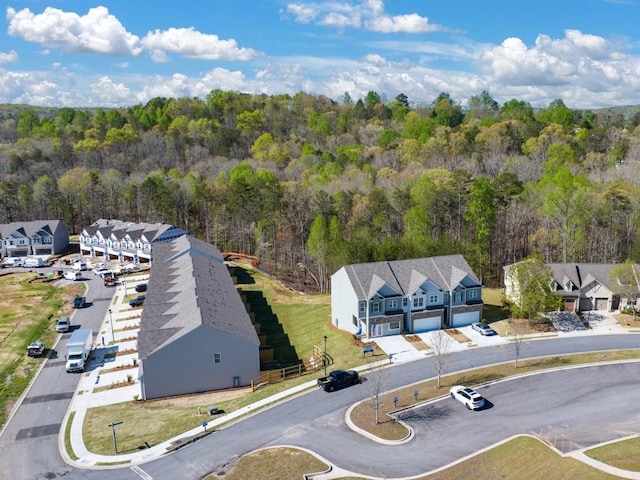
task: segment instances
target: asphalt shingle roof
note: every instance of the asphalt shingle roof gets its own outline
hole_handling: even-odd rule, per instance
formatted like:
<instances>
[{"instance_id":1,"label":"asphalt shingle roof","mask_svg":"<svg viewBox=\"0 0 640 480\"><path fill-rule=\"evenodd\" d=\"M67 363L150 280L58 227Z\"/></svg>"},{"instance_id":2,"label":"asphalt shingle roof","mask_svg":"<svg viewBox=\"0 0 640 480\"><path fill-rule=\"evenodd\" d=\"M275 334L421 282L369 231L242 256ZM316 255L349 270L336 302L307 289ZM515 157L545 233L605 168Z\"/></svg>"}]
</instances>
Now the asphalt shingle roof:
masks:
<instances>
[{"instance_id":1,"label":"asphalt shingle roof","mask_svg":"<svg viewBox=\"0 0 640 480\"><path fill-rule=\"evenodd\" d=\"M193 237L184 235L169 242L161 242L154 247L154 259L140 325L138 340L138 349L141 360L146 358L155 351L198 327L203 326L238 337L259 345L259 339L245 307L217 248Z\"/></svg>"},{"instance_id":2,"label":"asphalt shingle roof","mask_svg":"<svg viewBox=\"0 0 640 480\"><path fill-rule=\"evenodd\" d=\"M372 298L384 284L403 295L412 294L427 280L431 281L441 290L453 290L466 278L470 279L472 283L479 286L479 281L462 255L449 255L425 258L367 263L348 265L344 267L351 282L359 298L363 300Z\"/></svg>"}]
</instances>

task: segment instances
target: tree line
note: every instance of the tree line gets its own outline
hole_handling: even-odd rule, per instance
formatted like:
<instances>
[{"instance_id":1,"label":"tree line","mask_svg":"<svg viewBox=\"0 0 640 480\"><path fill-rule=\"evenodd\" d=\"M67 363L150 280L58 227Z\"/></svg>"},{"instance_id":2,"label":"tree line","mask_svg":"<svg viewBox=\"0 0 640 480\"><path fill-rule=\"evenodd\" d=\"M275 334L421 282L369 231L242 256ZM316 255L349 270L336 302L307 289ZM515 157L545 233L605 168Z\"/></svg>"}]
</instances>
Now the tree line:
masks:
<instances>
[{"instance_id":1,"label":"tree line","mask_svg":"<svg viewBox=\"0 0 640 480\"><path fill-rule=\"evenodd\" d=\"M529 103L515 99L499 105L486 90L461 104L443 92L429 104L412 104L403 93L389 101L373 91L355 102L348 94L337 100L301 92L295 95L253 95L215 89L205 98L155 98L148 103L120 109L41 108L11 105L0 108L0 223L38 219L62 219L74 233L101 217L176 224L225 250L258 255L273 273L309 274L320 292L328 289L330 275L344 264L458 253L463 253L485 285L500 284L503 266L538 252L546 262L619 262L640 259L640 243L637 230L640 201L640 113L633 110L571 110L560 99L535 110Z\"/></svg>"}]
</instances>

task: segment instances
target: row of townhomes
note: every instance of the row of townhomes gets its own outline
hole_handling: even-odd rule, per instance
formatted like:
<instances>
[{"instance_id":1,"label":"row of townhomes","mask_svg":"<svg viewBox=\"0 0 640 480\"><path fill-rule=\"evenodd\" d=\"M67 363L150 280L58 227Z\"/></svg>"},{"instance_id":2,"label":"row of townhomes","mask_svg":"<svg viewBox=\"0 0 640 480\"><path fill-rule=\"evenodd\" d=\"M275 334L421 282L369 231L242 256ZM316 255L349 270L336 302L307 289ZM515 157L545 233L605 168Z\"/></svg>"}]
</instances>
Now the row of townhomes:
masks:
<instances>
[{"instance_id":1,"label":"row of townhomes","mask_svg":"<svg viewBox=\"0 0 640 480\"><path fill-rule=\"evenodd\" d=\"M426 258L349 265L341 268L331 278L332 300L332 320L337 328L368 337L376 337L407 333L418 333L437 329L464 326L482 320L482 286L462 255L450 255Z\"/></svg>"},{"instance_id":2,"label":"row of townhomes","mask_svg":"<svg viewBox=\"0 0 640 480\"><path fill-rule=\"evenodd\" d=\"M69 232L67 226L59 220L37 220L39 221L19 222L14 222L7 224L0 224L1 256L13 258L31 256L49 256L62 252L69 244Z\"/></svg>"},{"instance_id":3,"label":"row of townhomes","mask_svg":"<svg viewBox=\"0 0 640 480\"><path fill-rule=\"evenodd\" d=\"M110 219L100 219L84 228L79 236L80 253L93 258L99 257L120 262L131 261L138 263L146 263L152 260L152 244L172 240L188 233L187 231L173 225L161 223L136 223Z\"/></svg>"},{"instance_id":4,"label":"row of townhomes","mask_svg":"<svg viewBox=\"0 0 640 480\"><path fill-rule=\"evenodd\" d=\"M149 399L250 385L260 374L260 339L218 248L186 234L171 241L154 244L152 268L137 342L140 361L140 381L143 399Z\"/></svg>"},{"instance_id":5,"label":"row of townhomes","mask_svg":"<svg viewBox=\"0 0 640 480\"><path fill-rule=\"evenodd\" d=\"M614 284L617 280L610 275L616 264L565 263L551 263L547 264L552 273L552 278L548 278L551 291L561 297L563 301L563 310L575 312L594 310L602 310L613 311L633 305L635 299L622 298L614 292L618 290ZM505 297L514 304L519 304L519 289L511 273L513 268L516 264L504 266ZM640 266L636 265L636 270L640 272ZM640 292L640 285L637 286Z\"/></svg>"}]
</instances>

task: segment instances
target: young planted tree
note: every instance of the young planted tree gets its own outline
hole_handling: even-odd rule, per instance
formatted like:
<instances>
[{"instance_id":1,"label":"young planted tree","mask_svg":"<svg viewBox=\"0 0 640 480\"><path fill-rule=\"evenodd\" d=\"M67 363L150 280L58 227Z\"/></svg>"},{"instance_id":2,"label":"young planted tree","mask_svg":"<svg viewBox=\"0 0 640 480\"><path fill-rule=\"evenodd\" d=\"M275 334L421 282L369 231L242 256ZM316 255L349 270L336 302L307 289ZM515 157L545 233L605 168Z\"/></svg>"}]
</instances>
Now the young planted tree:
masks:
<instances>
[{"instance_id":1,"label":"young planted tree","mask_svg":"<svg viewBox=\"0 0 640 480\"><path fill-rule=\"evenodd\" d=\"M437 376L437 387L441 388L441 377L445 372L451 360L451 352L453 341L452 337L443 330L437 330L431 334L429 344L432 350L432 355L430 358L433 369Z\"/></svg>"},{"instance_id":2,"label":"young planted tree","mask_svg":"<svg viewBox=\"0 0 640 480\"><path fill-rule=\"evenodd\" d=\"M369 404L374 411L375 417L375 424L379 425L379 410L383 404L383 393L385 392L388 381L388 369L381 365L371 369L369 374L366 376L366 380L363 384L365 388L366 393Z\"/></svg>"},{"instance_id":3,"label":"young planted tree","mask_svg":"<svg viewBox=\"0 0 640 480\"><path fill-rule=\"evenodd\" d=\"M628 303L632 305L633 319L635 322L636 316L636 301L640 294L640 269L630 259L613 267L610 274L610 279L613 292L621 297L626 298Z\"/></svg>"}]
</instances>

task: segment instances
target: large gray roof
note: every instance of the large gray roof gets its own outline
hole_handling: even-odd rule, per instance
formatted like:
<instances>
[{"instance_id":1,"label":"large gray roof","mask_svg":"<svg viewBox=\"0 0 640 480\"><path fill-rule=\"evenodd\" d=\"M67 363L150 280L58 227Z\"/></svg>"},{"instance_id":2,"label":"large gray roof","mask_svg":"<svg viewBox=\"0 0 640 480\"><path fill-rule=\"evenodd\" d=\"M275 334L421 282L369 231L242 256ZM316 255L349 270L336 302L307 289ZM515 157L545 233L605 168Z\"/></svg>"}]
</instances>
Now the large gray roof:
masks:
<instances>
[{"instance_id":1,"label":"large gray roof","mask_svg":"<svg viewBox=\"0 0 640 480\"><path fill-rule=\"evenodd\" d=\"M190 236L185 235L169 242L162 242L154 246L154 260L148 285L138 339L138 351L141 359L147 358L155 351L198 327L204 326L245 340L259 345L258 336L239 294L223 261L220 251L214 246Z\"/></svg>"},{"instance_id":2,"label":"large gray roof","mask_svg":"<svg viewBox=\"0 0 640 480\"><path fill-rule=\"evenodd\" d=\"M471 284L480 286L481 284L462 255L449 255L425 258L389 261L348 265L344 267L352 285L359 299L364 300L372 298L380 289L385 284L401 295L413 294L427 280L431 281L440 289L444 291L452 290L459 286L466 277Z\"/></svg>"}]
</instances>

